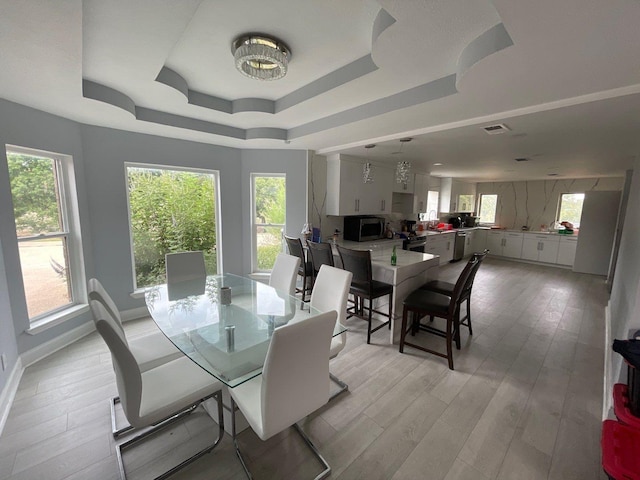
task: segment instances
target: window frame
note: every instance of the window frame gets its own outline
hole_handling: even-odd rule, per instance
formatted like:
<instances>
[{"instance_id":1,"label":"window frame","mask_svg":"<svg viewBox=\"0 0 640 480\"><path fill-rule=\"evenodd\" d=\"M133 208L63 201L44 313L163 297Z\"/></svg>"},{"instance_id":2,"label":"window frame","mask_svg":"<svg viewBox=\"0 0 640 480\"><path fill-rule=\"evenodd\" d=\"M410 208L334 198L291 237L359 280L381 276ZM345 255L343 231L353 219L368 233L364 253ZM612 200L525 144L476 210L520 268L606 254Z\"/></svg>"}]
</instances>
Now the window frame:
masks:
<instances>
[{"instance_id":1,"label":"window frame","mask_svg":"<svg viewBox=\"0 0 640 480\"><path fill-rule=\"evenodd\" d=\"M478 215L480 218L479 223L486 225L496 225L496 220L498 204L499 194L495 193L484 193L479 195L478 206ZM481 217L482 205L482 201L484 196L495 196L496 200L496 204L495 208L492 222L487 222L483 221Z\"/></svg>"},{"instance_id":2,"label":"window frame","mask_svg":"<svg viewBox=\"0 0 640 480\"><path fill-rule=\"evenodd\" d=\"M30 327L26 333L35 334L45 328L56 325L86 309L87 299L86 280L79 214L79 205L72 156L39 149L5 144L5 157L8 161L8 154L29 155L50 159L54 162L55 176L58 192L58 203L63 231L20 237L15 232L18 249L20 243L29 242L51 238L61 238L66 244L68 263L68 286L71 297L69 303L32 317L28 318ZM19 259L20 271L20 279L23 283L24 301L26 307L27 301L21 262Z\"/></svg>"},{"instance_id":3,"label":"window frame","mask_svg":"<svg viewBox=\"0 0 640 480\"><path fill-rule=\"evenodd\" d=\"M276 227L280 226L282 230L281 245L284 252L284 232L286 232L286 187L287 177L286 173L268 173L250 172L250 206L251 210L250 215L251 247L251 271L255 274L263 274L271 272L271 270L266 270L258 269L257 233L257 226ZM255 179L262 177L275 177L284 178L285 182L285 224L264 224L256 222L256 202Z\"/></svg>"},{"instance_id":4,"label":"window frame","mask_svg":"<svg viewBox=\"0 0 640 480\"><path fill-rule=\"evenodd\" d=\"M215 182L214 190L215 212L216 246L216 257L217 273L223 272L222 257L221 217L220 192L220 170L181 166L133 162L124 161L124 176L125 192L127 204L127 222L129 233L129 241L132 279L134 289L134 293L139 293L144 291L147 287L138 287L136 278L135 257L134 253L133 232L131 226L131 209L129 192L128 173L128 168L140 168L156 170L165 170L213 175Z\"/></svg>"},{"instance_id":5,"label":"window frame","mask_svg":"<svg viewBox=\"0 0 640 480\"><path fill-rule=\"evenodd\" d=\"M427 220L437 220L438 218L439 211L440 205L440 191L438 190L428 190L427 193L427 199L426 212ZM436 208L434 209L430 209L429 206L429 198L433 192L437 195L434 195L437 197L435 202L436 204ZM429 218L431 210L435 212L435 219L431 219Z\"/></svg>"}]
</instances>

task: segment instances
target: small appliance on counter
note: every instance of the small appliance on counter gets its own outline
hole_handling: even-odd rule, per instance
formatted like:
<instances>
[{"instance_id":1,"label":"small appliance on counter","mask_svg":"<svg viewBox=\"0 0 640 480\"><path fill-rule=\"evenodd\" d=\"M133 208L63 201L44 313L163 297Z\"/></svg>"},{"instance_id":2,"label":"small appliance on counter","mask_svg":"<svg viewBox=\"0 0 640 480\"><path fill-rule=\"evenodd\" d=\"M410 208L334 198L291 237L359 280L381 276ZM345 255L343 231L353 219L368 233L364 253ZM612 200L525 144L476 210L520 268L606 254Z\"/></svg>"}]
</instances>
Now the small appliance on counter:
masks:
<instances>
[{"instance_id":1,"label":"small appliance on counter","mask_svg":"<svg viewBox=\"0 0 640 480\"><path fill-rule=\"evenodd\" d=\"M359 241L357 242L376 240L384 237L386 220L384 218L372 216L346 216L344 219L344 232L343 236L344 240L355 241Z\"/></svg>"},{"instance_id":2,"label":"small appliance on counter","mask_svg":"<svg viewBox=\"0 0 640 480\"><path fill-rule=\"evenodd\" d=\"M461 228L462 224L462 220L460 216L456 216L454 217L450 217L448 223L452 225L452 228Z\"/></svg>"}]
</instances>

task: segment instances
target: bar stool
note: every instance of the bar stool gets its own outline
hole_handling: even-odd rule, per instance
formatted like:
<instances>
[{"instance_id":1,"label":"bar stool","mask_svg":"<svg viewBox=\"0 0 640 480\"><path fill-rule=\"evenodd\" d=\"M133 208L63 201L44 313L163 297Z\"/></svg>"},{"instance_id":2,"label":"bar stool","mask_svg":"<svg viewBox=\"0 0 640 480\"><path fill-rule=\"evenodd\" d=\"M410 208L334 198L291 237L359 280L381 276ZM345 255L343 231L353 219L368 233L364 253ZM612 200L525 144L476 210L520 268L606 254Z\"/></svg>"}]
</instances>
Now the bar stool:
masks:
<instances>
[{"instance_id":1,"label":"bar stool","mask_svg":"<svg viewBox=\"0 0 640 480\"><path fill-rule=\"evenodd\" d=\"M472 271L478 262L477 258L474 262L468 262L458 278L451 296L426 290L419 288L413 291L404 301L402 326L399 350L402 354L406 345L447 359L449 368L453 370L452 340L455 339L457 349L460 349L459 324L459 314L460 298L465 285ZM413 336L419 329L442 337L446 339L446 354L410 342L406 340L406 335L410 330ZM429 315L431 321L436 317L446 319L446 330L441 330L429 325L420 324L420 317ZM412 316L411 324L408 324L408 316L410 312Z\"/></svg>"},{"instance_id":2,"label":"bar stool","mask_svg":"<svg viewBox=\"0 0 640 480\"><path fill-rule=\"evenodd\" d=\"M308 253L311 259L314 281L317 276L321 266L325 264L334 267L334 259L332 249L330 243L322 243L307 241Z\"/></svg>"},{"instance_id":3,"label":"bar stool","mask_svg":"<svg viewBox=\"0 0 640 480\"><path fill-rule=\"evenodd\" d=\"M290 255L300 258L300 266L297 274L303 278L303 284L302 289L296 287L296 292L300 292L302 295L302 301L306 303L306 294L312 292L313 274L313 270L312 263L306 259L301 239L298 237L292 237L284 235Z\"/></svg>"},{"instance_id":4,"label":"bar stool","mask_svg":"<svg viewBox=\"0 0 640 480\"><path fill-rule=\"evenodd\" d=\"M468 327L470 335L473 335L471 320L470 302L474 279L479 268L482 262L486 257L490 250L486 249L482 253L476 252L469 259L468 263L474 262L475 266L468 278L459 299L458 312L459 314L462 303L466 301L466 315L462 319L458 319L459 324ZM451 296L455 287L454 283L438 280L431 280L419 288L449 296Z\"/></svg>"},{"instance_id":5,"label":"bar stool","mask_svg":"<svg viewBox=\"0 0 640 480\"><path fill-rule=\"evenodd\" d=\"M355 311L357 315L363 318L365 308L363 300L368 299L368 317L367 344L370 344L370 340L371 334L387 325L390 330L391 326L393 293L393 285L372 279L371 252L368 250L353 250L338 246L337 247L344 269L352 272L353 276L349 293L355 297L356 301ZM388 313L386 313L373 309L373 300L384 296L389 294L389 302ZM388 317L387 321L372 329L372 312Z\"/></svg>"}]
</instances>

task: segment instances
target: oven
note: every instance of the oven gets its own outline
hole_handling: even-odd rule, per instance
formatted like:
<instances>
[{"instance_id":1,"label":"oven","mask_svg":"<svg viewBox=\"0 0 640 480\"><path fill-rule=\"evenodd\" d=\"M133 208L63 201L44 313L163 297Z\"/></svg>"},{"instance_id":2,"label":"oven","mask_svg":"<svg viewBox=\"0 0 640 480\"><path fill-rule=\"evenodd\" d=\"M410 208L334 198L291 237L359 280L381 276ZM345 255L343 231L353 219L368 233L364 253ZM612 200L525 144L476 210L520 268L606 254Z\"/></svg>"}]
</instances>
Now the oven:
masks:
<instances>
[{"instance_id":1,"label":"oven","mask_svg":"<svg viewBox=\"0 0 640 480\"><path fill-rule=\"evenodd\" d=\"M403 245L403 249L416 252L425 253L426 241L427 236L421 236L419 237L411 237L404 240Z\"/></svg>"}]
</instances>

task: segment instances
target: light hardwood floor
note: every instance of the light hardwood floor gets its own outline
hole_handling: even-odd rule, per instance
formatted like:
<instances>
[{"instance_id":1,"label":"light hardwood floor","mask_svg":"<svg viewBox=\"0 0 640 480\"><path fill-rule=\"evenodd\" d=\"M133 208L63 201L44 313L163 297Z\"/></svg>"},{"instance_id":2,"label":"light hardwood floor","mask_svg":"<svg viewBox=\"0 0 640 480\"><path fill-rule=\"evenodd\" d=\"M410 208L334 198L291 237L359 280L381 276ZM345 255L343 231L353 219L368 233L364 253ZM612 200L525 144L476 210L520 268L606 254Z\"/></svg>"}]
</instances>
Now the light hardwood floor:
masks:
<instances>
[{"instance_id":1,"label":"light hardwood floor","mask_svg":"<svg viewBox=\"0 0 640 480\"><path fill-rule=\"evenodd\" d=\"M371 345L366 345L365 321L350 318L347 348L331 363L331 371L349 384L350 390L302 422L306 430L333 467L331 479L440 479L451 480L522 479L585 480L606 478L601 470L599 445L602 402L604 307L608 298L603 277L576 274L567 270L487 258L476 277L472 302L473 336L462 330L462 350L454 352L456 371L447 370L446 360L407 347L404 355L388 343L386 328L375 333ZM114 441L111 436L108 398L117 393L109 354L100 337L94 333L26 369L0 441L0 480L118 479ZM151 478L214 438L214 423L201 411L124 455L130 480ZM291 479L312 478L321 470L293 431L287 431L263 443L249 428L239 438L256 479ZM218 449L176 475L174 479L244 479L244 474L227 435ZM128 336L140 335L150 328L149 319L126 323ZM442 267L442 278L455 279L464 262ZM417 338L441 347L445 340L420 333Z\"/></svg>"}]
</instances>

